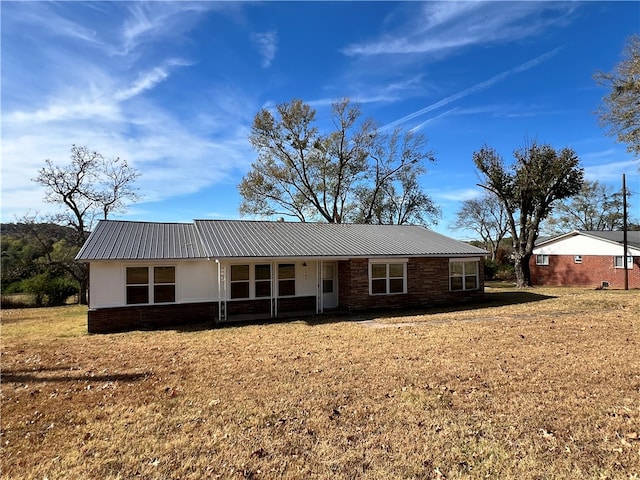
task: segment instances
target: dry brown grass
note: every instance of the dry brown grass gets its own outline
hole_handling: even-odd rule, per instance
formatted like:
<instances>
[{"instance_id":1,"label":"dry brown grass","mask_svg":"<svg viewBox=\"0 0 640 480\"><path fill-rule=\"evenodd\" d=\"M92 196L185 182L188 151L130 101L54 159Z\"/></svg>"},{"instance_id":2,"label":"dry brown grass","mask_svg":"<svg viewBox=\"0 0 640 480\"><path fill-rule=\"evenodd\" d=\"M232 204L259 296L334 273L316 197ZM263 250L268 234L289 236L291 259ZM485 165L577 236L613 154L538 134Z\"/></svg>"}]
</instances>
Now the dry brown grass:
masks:
<instances>
[{"instance_id":1,"label":"dry brown grass","mask_svg":"<svg viewBox=\"0 0 640 480\"><path fill-rule=\"evenodd\" d=\"M520 479L599 478L631 479L640 476L640 292L537 289L524 292L493 290L484 304L463 310L442 310L400 317L386 315L376 320L389 328L368 328L371 324L352 317L176 331L140 332L94 336L86 336L84 310L76 308L2 312L2 461L2 478L198 479L203 478L304 479L516 478Z\"/></svg>"}]
</instances>

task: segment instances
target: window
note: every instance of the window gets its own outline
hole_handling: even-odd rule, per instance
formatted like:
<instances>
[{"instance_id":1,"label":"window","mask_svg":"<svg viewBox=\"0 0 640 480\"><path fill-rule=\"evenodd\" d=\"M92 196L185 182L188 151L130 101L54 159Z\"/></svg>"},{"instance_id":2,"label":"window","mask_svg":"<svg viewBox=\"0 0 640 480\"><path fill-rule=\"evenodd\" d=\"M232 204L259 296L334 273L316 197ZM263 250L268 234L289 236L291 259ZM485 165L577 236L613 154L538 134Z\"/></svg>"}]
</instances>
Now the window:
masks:
<instances>
[{"instance_id":1,"label":"window","mask_svg":"<svg viewBox=\"0 0 640 480\"><path fill-rule=\"evenodd\" d=\"M168 303L175 302L175 267L154 267L154 303Z\"/></svg>"},{"instance_id":2,"label":"window","mask_svg":"<svg viewBox=\"0 0 640 480\"><path fill-rule=\"evenodd\" d=\"M148 267L126 267L126 304L144 304L149 303L149 282Z\"/></svg>"},{"instance_id":3,"label":"window","mask_svg":"<svg viewBox=\"0 0 640 480\"><path fill-rule=\"evenodd\" d=\"M153 277L150 278L150 267L126 267L126 304L167 303L175 302L175 290L176 286L175 277L175 267L171 266L160 266L152 268ZM154 297L150 297L150 285L153 286L152 292Z\"/></svg>"},{"instance_id":4,"label":"window","mask_svg":"<svg viewBox=\"0 0 640 480\"><path fill-rule=\"evenodd\" d=\"M267 264L262 265L255 265L254 272L255 270L255 297L271 297L271 265Z\"/></svg>"},{"instance_id":5,"label":"window","mask_svg":"<svg viewBox=\"0 0 640 480\"><path fill-rule=\"evenodd\" d=\"M282 297L283 296L295 296L295 264L278 264L278 295Z\"/></svg>"},{"instance_id":6,"label":"window","mask_svg":"<svg viewBox=\"0 0 640 480\"><path fill-rule=\"evenodd\" d=\"M583 263L582 262L582 256L580 255L575 255L574 258L574 263L579 264Z\"/></svg>"},{"instance_id":7,"label":"window","mask_svg":"<svg viewBox=\"0 0 640 480\"><path fill-rule=\"evenodd\" d=\"M479 261L475 260L465 261L456 261L450 261L450 290L474 290L479 288Z\"/></svg>"},{"instance_id":8,"label":"window","mask_svg":"<svg viewBox=\"0 0 640 480\"><path fill-rule=\"evenodd\" d=\"M230 299L249 298L249 265L231 265L230 270L231 275L230 278Z\"/></svg>"},{"instance_id":9,"label":"window","mask_svg":"<svg viewBox=\"0 0 640 480\"><path fill-rule=\"evenodd\" d=\"M549 256L545 254L538 254L540 255L536 255L536 265L549 265Z\"/></svg>"},{"instance_id":10,"label":"window","mask_svg":"<svg viewBox=\"0 0 640 480\"><path fill-rule=\"evenodd\" d=\"M406 263L401 263L371 262L369 274L370 282L369 289L371 295L377 295L401 293L406 293Z\"/></svg>"},{"instance_id":11,"label":"window","mask_svg":"<svg viewBox=\"0 0 640 480\"><path fill-rule=\"evenodd\" d=\"M614 259L614 267L617 268L625 268L624 263L623 256L615 256ZM633 267L633 257L631 256L627 256L627 269L632 269Z\"/></svg>"},{"instance_id":12,"label":"window","mask_svg":"<svg viewBox=\"0 0 640 480\"><path fill-rule=\"evenodd\" d=\"M322 293L334 293L334 265L328 264L323 265L322 282Z\"/></svg>"}]
</instances>

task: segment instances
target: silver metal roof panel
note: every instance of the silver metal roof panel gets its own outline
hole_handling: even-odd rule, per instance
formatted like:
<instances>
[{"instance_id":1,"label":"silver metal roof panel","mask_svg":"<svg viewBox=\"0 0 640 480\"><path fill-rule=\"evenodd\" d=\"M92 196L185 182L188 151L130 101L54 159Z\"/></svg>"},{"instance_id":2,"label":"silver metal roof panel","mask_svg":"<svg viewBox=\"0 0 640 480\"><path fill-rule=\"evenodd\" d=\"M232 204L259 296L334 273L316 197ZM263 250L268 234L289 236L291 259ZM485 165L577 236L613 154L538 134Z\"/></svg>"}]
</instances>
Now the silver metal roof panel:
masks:
<instances>
[{"instance_id":1,"label":"silver metal roof panel","mask_svg":"<svg viewBox=\"0 0 640 480\"><path fill-rule=\"evenodd\" d=\"M84 261L93 260L144 260L167 259L186 259L207 257L194 224L190 223L163 223L102 220L98 224L76 256L76 260Z\"/></svg>"},{"instance_id":2,"label":"silver metal roof panel","mask_svg":"<svg viewBox=\"0 0 640 480\"><path fill-rule=\"evenodd\" d=\"M249 257L357 257L485 255L486 251L418 226L343 224L253 221L211 220L196 220L195 225L200 234L208 256L214 258Z\"/></svg>"}]
</instances>

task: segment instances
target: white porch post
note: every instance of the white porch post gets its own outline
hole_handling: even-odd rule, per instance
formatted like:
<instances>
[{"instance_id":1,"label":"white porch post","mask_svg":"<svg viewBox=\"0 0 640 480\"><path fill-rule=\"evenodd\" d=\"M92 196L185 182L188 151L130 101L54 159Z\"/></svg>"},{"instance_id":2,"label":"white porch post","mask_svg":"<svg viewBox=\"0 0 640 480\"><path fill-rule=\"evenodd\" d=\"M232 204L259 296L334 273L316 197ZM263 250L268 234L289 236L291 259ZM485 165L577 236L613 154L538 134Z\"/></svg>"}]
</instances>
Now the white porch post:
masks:
<instances>
[{"instance_id":1,"label":"white porch post","mask_svg":"<svg viewBox=\"0 0 640 480\"><path fill-rule=\"evenodd\" d=\"M226 304L226 291L225 270L218 259L216 259L216 263L218 268L218 293L219 315L219 319L222 321L227 319Z\"/></svg>"}]
</instances>

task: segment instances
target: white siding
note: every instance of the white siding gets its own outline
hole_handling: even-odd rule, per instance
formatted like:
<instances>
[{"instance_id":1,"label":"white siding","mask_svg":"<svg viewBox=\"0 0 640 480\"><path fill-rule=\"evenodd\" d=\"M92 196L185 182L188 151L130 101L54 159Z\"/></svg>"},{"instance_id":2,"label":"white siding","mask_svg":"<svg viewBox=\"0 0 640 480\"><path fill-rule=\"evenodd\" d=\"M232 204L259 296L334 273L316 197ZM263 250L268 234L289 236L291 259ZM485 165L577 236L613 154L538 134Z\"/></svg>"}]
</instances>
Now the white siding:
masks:
<instances>
[{"instance_id":1,"label":"white siding","mask_svg":"<svg viewBox=\"0 0 640 480\"><path fill-rule=\"evenodd\" d=\"M98 308L126 306L126 266L176 266L176 303L191 303L217 300L217 266L214 262L206 260L197 260L195 261L170 261L136 262L110 261L90 262L90 294L89 298L90 308Z\"/></svg>"},{"instance_id":2,"label":"white siding","mask_svg":"<svg viewBox=\"0 0 640 480\"><path fill-rule=\"evenodd\" d=\"M623 256L622 247L614 243L582 235L574 235L533 249L533 254L562 255L616 256ZM640 250L630 248L628 254L635 256L640 255Z\"/></svg>"}]
</instances>

